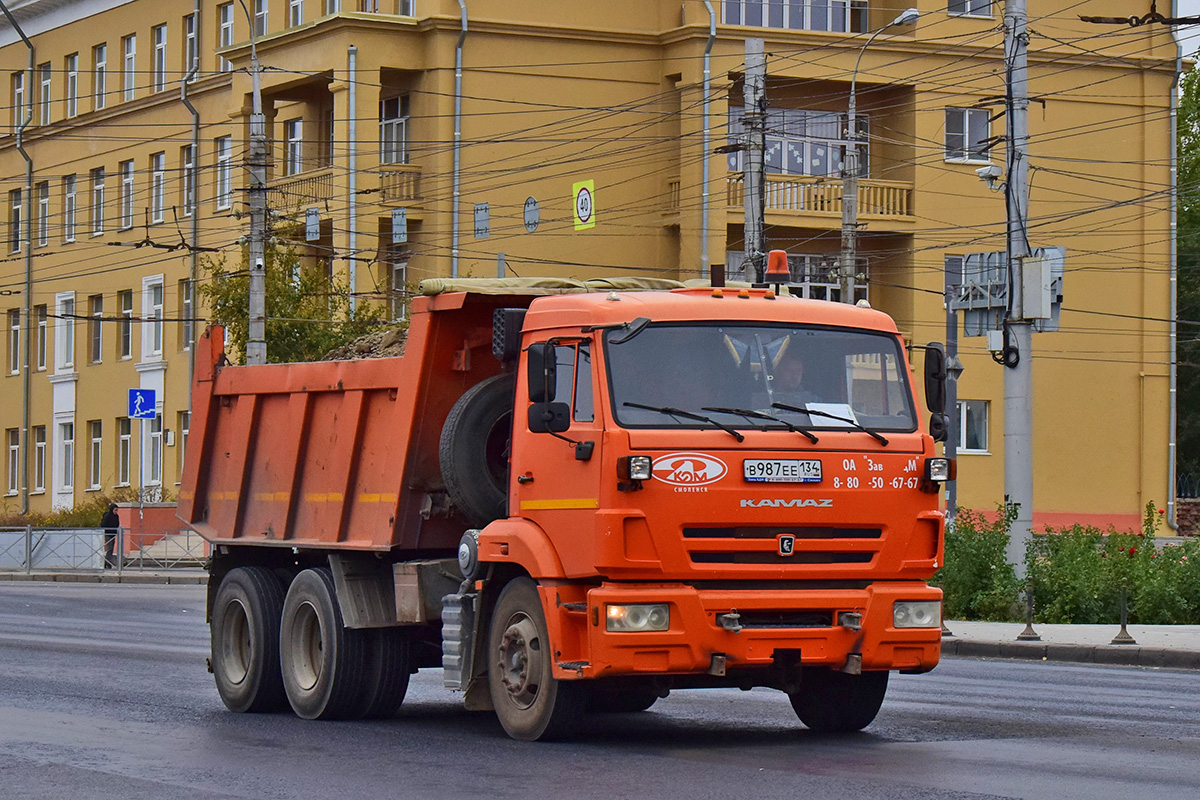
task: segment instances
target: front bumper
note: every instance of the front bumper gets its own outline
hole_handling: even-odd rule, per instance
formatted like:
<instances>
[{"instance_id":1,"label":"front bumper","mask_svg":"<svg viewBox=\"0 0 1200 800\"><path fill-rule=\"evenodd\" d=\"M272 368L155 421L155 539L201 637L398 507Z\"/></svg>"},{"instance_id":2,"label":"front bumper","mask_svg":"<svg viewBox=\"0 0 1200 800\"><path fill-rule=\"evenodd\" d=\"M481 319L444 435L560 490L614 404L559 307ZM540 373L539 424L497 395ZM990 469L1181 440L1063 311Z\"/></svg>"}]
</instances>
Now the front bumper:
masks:
<instances>
[{"instance_id":1,"label":"front bumper","mask_svg":"<svg viewBox=\"0 0 1200 800\"><path fill-rule=\"evenodd\" d=\"M861 659L861 670L929 671L939 662L941 628L894 628L892 613L895 600L941 600L942 592L919 581L876 582L862 589L749 590L701 589L679 584L606 584L586 590L587 615L560 613L558 621L566 641L577 642L579 651L556 659L555 677L564 679L635 675L710 673L718 662L728 669L771 667L780 659L802 666L845 668ZM670 628L662 632L609 632L604 625L607 604L668 603L670 610ZM861 614L861 628L838 625L841 613ZM553 601L546 604L548 614L564 607Z\"/></svg>"}]
</instances>

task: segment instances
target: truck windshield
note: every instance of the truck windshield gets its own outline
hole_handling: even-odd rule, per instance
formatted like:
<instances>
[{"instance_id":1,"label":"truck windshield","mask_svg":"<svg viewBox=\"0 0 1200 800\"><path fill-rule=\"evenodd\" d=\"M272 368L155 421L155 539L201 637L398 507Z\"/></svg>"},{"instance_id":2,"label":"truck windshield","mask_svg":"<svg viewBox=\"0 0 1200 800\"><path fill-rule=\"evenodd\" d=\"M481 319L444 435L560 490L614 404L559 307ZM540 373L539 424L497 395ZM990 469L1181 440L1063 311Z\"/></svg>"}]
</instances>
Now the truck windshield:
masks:
<instances>
[{"instance_id":1,"label":"truck windshield","mask_svg":"<svg viewBox=\"0 0 1200 800\"><path fill-rule=\"evenodd\" d=\"M610 394L615 417L622 428L705 428L717 423L742 428L799 426L808 429L867 429L889 431L916 431L916 422L906 363L898 337L880 333L831 328L766 325L731 325L716 323L649 324L637 335L619 343L610 341L614 331L605 333L605 351ZM689 412L672 416L671 408Z\"/></svg>"}]
</instances>

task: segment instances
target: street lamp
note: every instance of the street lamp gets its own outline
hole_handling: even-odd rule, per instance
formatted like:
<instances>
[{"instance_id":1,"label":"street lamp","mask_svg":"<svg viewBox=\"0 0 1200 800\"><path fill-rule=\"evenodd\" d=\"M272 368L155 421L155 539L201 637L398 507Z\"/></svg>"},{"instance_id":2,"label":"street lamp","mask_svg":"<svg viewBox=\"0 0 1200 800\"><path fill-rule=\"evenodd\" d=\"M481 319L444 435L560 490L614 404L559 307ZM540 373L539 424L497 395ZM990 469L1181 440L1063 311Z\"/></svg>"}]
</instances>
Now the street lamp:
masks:
<instances>
[{"instance_id":1,"label":"street lamp","mask_svg":"<svg viewBox=\"0 0 1200 800\"><path fill-rule=\"evenodd\" d=\"M873 33L860 48L852 76L847 116L849 144L843 166L842 222L841 235L841 302L854 304L854 292L857 252L859 146L856 118L856 79L863 54L876 37L893 27L915 24L920 15L916 8L908 8L889 23Z\"/></svg>"}]
</instances>

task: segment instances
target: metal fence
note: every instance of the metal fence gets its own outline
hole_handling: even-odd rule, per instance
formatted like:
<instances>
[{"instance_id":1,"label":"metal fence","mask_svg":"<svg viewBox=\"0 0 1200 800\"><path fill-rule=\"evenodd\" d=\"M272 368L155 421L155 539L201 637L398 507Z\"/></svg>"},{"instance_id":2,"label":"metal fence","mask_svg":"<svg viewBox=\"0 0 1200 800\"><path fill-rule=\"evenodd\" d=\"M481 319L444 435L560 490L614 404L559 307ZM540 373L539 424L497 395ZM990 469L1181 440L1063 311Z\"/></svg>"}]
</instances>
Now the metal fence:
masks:
<instances>
[{"instance_id":1,"label":"metal fence","mask_svg":"<svg viewBox=\"0 0 1200 800\"><path fill-rule=\"evenodd\" d=\"M0 528L0 571L95 571L154 570L202 567L208 555L208 545L197 533L182 530L151 534L133 533L120 527L113 536L98 528L73 529L24 527L20 528ZM111 548L105 536L112 536Z\"/></svg>"},{"instance_id":2,"label":"metal fence","mask_svg":"<svg viewBox=\"0 0 1200 800\"><path fill-rule=\"evenodd\" d=\"M1200 497L1200 475L1188 472L1178 473L1176 479L1176 494L1177 498L1186 499L1196 498Z\"/></svg>"}]
</instances>

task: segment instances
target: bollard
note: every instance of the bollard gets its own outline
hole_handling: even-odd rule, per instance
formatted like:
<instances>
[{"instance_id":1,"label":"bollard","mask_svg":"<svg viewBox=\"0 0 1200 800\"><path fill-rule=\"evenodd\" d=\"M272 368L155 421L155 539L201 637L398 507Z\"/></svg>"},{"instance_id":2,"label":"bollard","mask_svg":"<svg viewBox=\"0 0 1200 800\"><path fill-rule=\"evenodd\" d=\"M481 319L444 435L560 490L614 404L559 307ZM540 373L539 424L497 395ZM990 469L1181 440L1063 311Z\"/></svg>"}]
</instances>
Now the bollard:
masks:
<instances>
[{"instance_id":1,"label":"bollard","mask_svg":"<svg viewBox=\"0 0 1200 800\"><path fill-rule=\"evenodd\" d=\"M1026 590L1027 622L1025 629L1015 638L1019 641L1041 641L1040 636L1037 634L1032 625L1034 613L1034 594L1030 585Z\"/></svg>"},{"instance_id":2,"label":"bollard","mask_svg":"<svg viewBox=\"0 0 1200 800\"><path fill-rule=\"evenodd\" d=\"M1127 579L1122 578L1121 606L1120 630L1111 642L1114 645L1137 644L1136 640L1127 632L1127 619L1128 615L1127 600Z\"/></svg>"}]
</instances>

